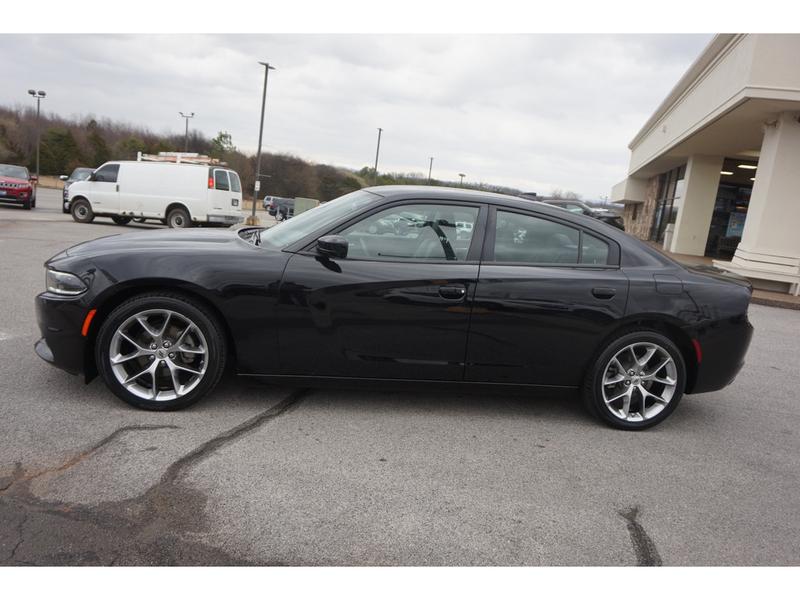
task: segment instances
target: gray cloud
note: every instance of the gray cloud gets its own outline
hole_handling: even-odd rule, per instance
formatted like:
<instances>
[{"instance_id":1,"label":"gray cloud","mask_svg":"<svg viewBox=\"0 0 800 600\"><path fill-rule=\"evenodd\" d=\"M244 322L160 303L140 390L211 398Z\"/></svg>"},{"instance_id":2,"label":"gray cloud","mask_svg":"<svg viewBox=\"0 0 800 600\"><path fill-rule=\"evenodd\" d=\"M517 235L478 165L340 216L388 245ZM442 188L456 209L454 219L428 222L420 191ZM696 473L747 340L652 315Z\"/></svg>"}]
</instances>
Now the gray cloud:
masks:
<instances>
[{"instance_id":1,"label":"gray cloud","mask_svg":"<svg viewBox=\"0 0 800 600\"><path fill-rule=\"evenodd\" d=\"M589 198L608 194L611 186L625 175L628 157L627 143L710 39L711 35L281 35L142 35L24 36L0 35L0 56L4 57L4 84L0 90L0 104L13 105L27 102L26 90L31 86L48 91L45 109L64 115L109 117L143 125L155 131L183 131L178 110L197 112L192 125L210 136L227 129L240 149L253 151L257 142L262 72L256 60L268 60L279 68L271 73L265 134L266 150L290 152L311 160L358 168L373 163L376 127L384 127L380 170L426 172L428 156L435 156L434 177L453 180L462 171L470 181L492 182L545 193L556 187L574 190Z\"/></svg>"}]
</instances>

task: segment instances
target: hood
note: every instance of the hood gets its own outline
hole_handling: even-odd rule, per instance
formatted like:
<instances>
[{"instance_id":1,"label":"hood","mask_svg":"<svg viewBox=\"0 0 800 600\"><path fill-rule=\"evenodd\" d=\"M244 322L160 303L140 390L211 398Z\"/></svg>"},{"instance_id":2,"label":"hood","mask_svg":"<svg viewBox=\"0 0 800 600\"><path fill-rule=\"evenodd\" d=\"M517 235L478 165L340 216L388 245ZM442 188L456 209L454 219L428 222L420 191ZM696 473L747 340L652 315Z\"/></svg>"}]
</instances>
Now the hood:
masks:
<instances>
[{"instance_id":1,"label":"hood","mask_svg":"<svg viewBox=\"0 0 800 600\"><path fill-rule=\"evenodd\" d=\"M29 180L0 175L0 184L7 183L30 185Z\"/></svg>"},{"instance_id":2,"label":"hood","mask_svg":"<svg viewBox=\"0 0 800 600\"><path fill-rule=\"evenodd\" d=\"M243 242L234 230L225 229L189 228L187 229L172 229L154 230L114 235L81 243L66 250L65 255L71 257L81 257L130 251L134 252L146 250L155 250L167 252L177 250L190 250L199 252L220 250L223 245Z\"/></svg>"}]
</instances>

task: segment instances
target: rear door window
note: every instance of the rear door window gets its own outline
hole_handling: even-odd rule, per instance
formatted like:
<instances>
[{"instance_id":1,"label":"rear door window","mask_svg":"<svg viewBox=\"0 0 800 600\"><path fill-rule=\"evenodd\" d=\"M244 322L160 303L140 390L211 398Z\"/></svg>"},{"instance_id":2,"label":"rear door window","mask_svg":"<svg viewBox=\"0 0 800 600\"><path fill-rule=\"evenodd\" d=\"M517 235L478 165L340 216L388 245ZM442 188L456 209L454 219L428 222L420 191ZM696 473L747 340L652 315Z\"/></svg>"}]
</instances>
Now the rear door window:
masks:
<instances>
[{"instance_id":1,"label":"rear door window","mask_svg":"<svg viewBox=\"0 0 800 600\"><path fill-rule=\"evenodd\" d=\"M241 186L239 177L237 173L233 171L229 171L229 175L230 181L231 191L238 193L241 192Z\"/></svg>"},{"instance_id":2,"label":"rear door window","mask_svg":"<svg viewBox=\"0 0 800 600\"><path fill-rule=\"evenodd\" d=\"M498 210L496 214L496 223L494 257L495 262L516 263L553 264L559 263L578 264L580 234L579 230L542 218Z\"/></svg>"},{"instance_id":3,"label":"rear door window","mask_svg":"<svg viewBox=\"0 0 800 600\"><path fill-rule=\"evenodd\" d=\"M214 171L214 175L215 189L217 190L230 191L230 187L228 175L228 171L218 169Z\"/></svg>"}]
</instances>

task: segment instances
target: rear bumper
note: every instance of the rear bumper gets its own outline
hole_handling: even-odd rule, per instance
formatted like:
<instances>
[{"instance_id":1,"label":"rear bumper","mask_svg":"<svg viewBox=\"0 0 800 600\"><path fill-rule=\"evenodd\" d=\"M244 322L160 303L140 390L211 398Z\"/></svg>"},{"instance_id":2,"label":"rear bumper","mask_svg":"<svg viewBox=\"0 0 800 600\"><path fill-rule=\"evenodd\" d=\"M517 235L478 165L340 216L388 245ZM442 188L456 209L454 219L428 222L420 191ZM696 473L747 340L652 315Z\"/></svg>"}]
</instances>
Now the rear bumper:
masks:
<instances>
[{"instance_id":1,"label":"rear bumper","mask_svg":"<svg viewBox=\"0 0 800 600\"><path fill-rule=\"evenodd\" d=\"M753 334L753 328L745 316L718 323L706 329L696 336L700 344L702 356L697 368L696 381L688 393L701 393L719 390L732 383L744 365L746 356Z\"/></svg>"},{"instance_id":2,"label":"rear bumper","mask_svg":"<svg viewBox=\"0 0 800 600\"><path fill-rule=\"evenodd\" d=\"M239 223L244 220L244 216L240 214L234 215L221 215L213 214L208 216L208 223L221 223L231 225Z\"/></svg>"},{"instance_id":3,"label":"rear bumper","mask_svg":"<svg viewBox=\"0 0 800 600\"><path fill-rule=\"evenodd\" d=\"M46 293L42 293L36 297L35 304L37 320L41 332L42 338L35 343L34 350L39 357L51 364L72 374L80 374L84 372L84 354L86 347L86 339L81 334L81 327L87 311L80 301L72 298L62 299Z\"/></svg>"}]
</instances>

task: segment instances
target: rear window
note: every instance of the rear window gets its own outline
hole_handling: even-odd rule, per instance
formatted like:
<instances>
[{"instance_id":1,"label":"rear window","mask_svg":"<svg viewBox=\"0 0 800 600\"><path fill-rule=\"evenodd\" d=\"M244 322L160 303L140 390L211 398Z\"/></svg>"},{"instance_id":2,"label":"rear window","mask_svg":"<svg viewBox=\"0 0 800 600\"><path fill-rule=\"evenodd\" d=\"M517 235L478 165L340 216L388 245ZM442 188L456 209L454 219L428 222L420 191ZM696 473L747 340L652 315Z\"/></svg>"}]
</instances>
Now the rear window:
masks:
<instances>
[{"instance_id":1,"label":"rear window","mask_svg":"<svg viewBox=\"0 0 800 600\"><path fill-rule=\"evenodd\" d=\"M236 172L230 171L229 174L230 179L231 191L236 192L241 192L241 186L239 177Z\"/></svg>"},{"instance_id":2,"label":"rear window","mask_svg":"<svg viewBox=\"0 0 800 600\"><path fill-rule=\"evenodd\" d=\"M214 173L215 189L219 190L228 191L230 190L230 188L228 176L228 172L223 170L217 169Z\"/></svg>"}]
</instances>

